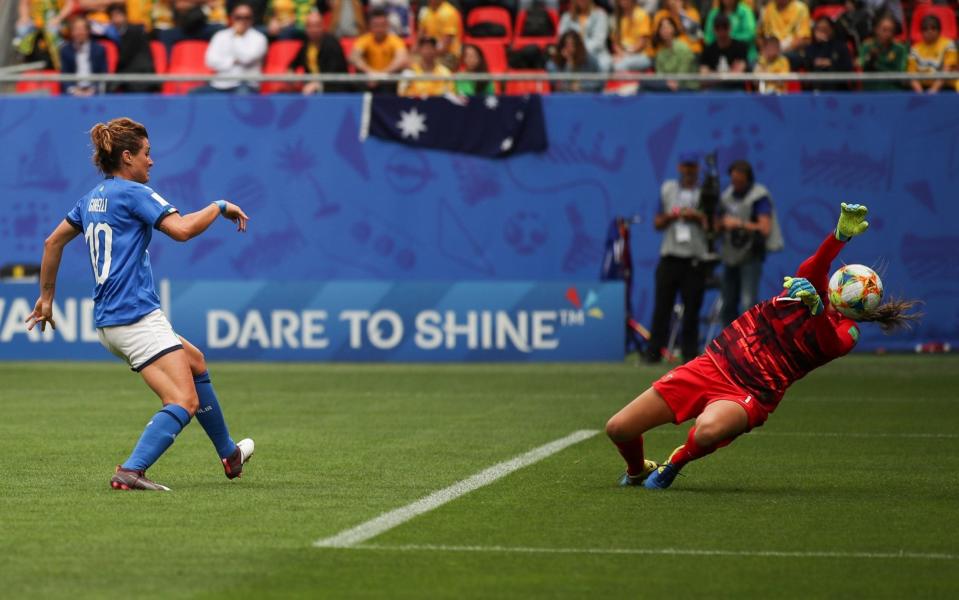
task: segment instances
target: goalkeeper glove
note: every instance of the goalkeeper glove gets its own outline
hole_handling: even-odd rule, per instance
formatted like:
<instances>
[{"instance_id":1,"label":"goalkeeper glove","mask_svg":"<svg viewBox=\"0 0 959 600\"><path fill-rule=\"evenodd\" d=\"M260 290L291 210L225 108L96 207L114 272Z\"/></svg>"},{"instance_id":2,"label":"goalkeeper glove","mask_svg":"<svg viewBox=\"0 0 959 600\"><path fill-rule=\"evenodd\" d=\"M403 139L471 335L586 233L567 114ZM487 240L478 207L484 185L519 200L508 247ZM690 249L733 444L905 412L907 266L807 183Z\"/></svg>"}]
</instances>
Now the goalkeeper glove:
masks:
<instances>
[{"instance_id":1,"label":"goalkeeper glove","mask_svg":"<svg viewBox=\"0 0 959 600\"><path fill-rule=\"evenodd\" d=\"M848 242L851 238L861 234L868 229L869 223L864 219L868 211L865 205L841 203L841 212L835 234L838 241Z\"/></svg>"},{"instance_id":2,"label":"goalkeeper glove","mask_svg":"<svg viewBox=\"0 0 959 600\"><path fill-rule=\"evenodd\" d=\"M824 306L821 298L811 283L806 278L788 277L784 277L784 288L789 290L788 296L802 301L809 309L811 314L815 316L822 313Z\"/></svg>"}]
</instances>

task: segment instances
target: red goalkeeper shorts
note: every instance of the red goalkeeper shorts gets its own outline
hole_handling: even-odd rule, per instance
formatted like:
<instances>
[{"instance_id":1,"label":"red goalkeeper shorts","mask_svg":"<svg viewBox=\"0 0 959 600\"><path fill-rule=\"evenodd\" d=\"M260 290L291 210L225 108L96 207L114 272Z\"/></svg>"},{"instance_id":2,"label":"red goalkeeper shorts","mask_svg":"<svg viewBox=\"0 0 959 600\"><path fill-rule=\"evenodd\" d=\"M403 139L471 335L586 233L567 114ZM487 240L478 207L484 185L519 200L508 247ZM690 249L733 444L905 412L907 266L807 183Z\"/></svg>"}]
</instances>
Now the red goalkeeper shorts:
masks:
<instances>
[{"instance_id":1,"label":"red goalkeeper shorts","mask_svg":"<svg viewBox=\"0 0 959 600\"><path fill-rule=\"evenodd\" d=\"M767 420L769 411L748 392L731 382L705 353L684 365L675 368L653 383L653 387L664 399L674 414L676 424L695 418L703 412L708 405L716 401L725 400L736 402L746 410L749 420L748 429L760 426Z\"/></svg>"}]
</instances>

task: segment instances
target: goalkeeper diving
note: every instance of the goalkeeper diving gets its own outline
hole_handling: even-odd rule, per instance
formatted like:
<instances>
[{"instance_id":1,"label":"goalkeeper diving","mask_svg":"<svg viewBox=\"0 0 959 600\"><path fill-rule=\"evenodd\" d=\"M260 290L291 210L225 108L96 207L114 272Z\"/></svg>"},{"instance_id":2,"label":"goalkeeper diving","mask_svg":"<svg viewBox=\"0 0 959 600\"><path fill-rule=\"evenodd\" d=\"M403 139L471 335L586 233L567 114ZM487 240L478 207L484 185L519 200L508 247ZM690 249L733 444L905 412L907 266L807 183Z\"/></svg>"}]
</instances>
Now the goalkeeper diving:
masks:
<instances>
[{"instance_id":1,"label":"goalkeeper diving","mask_svg":"<svg viewBox=\"0 0 959 600\"><path fill-rule=\"evenodd\" d=\"M866 206L842 203L837 228L827 236L813 256L804 261L793 276L786 277L782 293L751 308L723 330L695 360L671 370L609 420L605 429L627 464L619 485L660 489L668 488L685 465L731 443L739 436L763 424L778 405L790 385L813 370L852 351L859 338L859 321L877 322L885 332L908 325L920 315L911 311L918 302L907 300L888 300L854 320L837 311L828 301L829 266L848 241L868 230ZM695 418L684 444L672 452L664 464L645 459L642 434L666 422L678 424Z\"/></svg>"}]
</instances>

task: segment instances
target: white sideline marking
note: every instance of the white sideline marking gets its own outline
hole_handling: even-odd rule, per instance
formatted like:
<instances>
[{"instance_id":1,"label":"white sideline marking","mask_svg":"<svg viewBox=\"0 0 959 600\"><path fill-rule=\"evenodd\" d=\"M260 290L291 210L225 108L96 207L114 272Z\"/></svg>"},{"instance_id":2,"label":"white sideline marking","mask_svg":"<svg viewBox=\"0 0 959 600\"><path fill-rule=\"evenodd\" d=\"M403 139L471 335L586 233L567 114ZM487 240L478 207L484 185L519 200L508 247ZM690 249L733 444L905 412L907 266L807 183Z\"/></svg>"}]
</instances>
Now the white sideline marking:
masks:
<instances>
[{"instance_id":1,"label":"white sideline marking","mask_svg":"<svg viewBox=\"0 0 959 600\"><path fill-rule=\"evenodd\" d=\"M527 554L578 554L690 556L751 557L788 558L905 559L952 560L959 560L959 555L943 553L889 552L789 551L742 551L669 548L647 549L619 548L559 548L537 547L473 546L417 544L409 545L388 545L362 544L342 547L357 550L390 551L402 552L415 551L510 553Z\"/></svg>"},{"instance_id":2,"label":"white sideline marking","mask_svg":"<svg viewBox=\"0 0 959 600\"><path fill-rule=\"evenodd\" d=\"M504 462L492 466L466 479L431 494L406 506L385 513L371 520L327 538L318 540L312 545L320 547L349 548L368 540L420 515L433 510L457 498L495 481L517 470L535 463L570 446L595 436L599 432L595 430L580 430L560 439L551 442Z\"/></svg>"}]
</instances>

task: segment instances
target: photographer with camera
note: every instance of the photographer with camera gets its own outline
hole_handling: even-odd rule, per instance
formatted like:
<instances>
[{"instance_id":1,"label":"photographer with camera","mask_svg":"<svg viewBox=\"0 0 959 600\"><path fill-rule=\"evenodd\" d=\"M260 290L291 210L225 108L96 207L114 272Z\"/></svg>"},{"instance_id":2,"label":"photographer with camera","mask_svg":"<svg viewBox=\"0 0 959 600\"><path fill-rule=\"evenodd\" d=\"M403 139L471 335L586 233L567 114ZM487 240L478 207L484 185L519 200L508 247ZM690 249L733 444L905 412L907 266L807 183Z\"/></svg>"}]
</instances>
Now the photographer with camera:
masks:
<instances>
[{"instance_id":1,"label":"photographer with camera","mask_svg":"<svg viewBox=\"0 0 959 600\"><path fill-rule=\"evenodd\" d=\"M738 159L729 166L730 184L721 194L719 210L719 226L722 232L720 258L724 267L722 278L722 317L724 325L728 325L740 315L758 302L759 284L767 250L777 250L782 248L782 236L776 223L772 201L769 192L762 184L756 183L750 162Z\"/></svg>"},{"instance_id":2,"label":"photographer with camera","mask_svg":"<svg viewBox=\"0 0 959 600\"><path fill-rule=\"evenodd\" d=\"M675 299L678 292L684 306L682 322L681 346L684 363L699 355L699 316L703 301L705 282L708 270L704 262L708 251L707 235L711 221L703 208L699 178L699 158L696 153L688 152L680 155L679 179L665 181L661 188L659 209L654 220L655 230L664 232L660 253L661 258L655 273L655 298L650 339L645 359L652 363L661 361L663 348L666 344Z\"/></svg>"}]
</instances>

